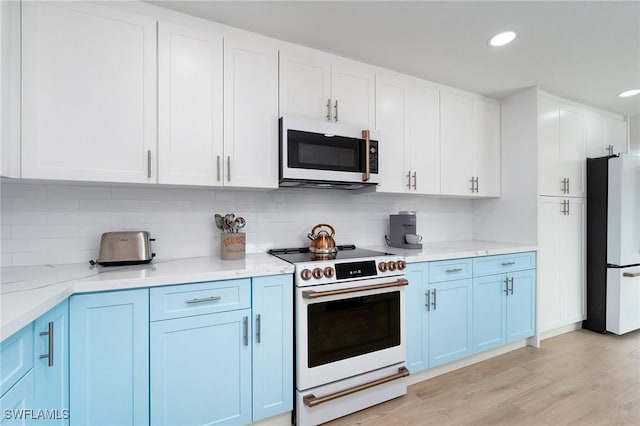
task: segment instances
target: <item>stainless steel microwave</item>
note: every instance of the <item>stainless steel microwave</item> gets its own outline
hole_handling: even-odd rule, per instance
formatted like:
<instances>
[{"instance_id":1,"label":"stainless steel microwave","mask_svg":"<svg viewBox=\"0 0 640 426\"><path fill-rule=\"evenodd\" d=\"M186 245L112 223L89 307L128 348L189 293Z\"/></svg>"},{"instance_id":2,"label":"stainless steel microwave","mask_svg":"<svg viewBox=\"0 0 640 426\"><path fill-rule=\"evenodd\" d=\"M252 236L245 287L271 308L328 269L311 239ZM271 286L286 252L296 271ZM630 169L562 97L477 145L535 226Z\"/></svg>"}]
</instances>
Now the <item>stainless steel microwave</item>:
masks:
<instances>
[{"instance_id":1,"label":"stainless steel microwave","mask_svg":"<svg viewBox=\"0 0 640 426\"><path fill-rule=\"evenodd\" d=\"M280 117L279 133L280 145L279 149L280 159L280 187L306 187L352 189L358 189L379 184L379 136L376 131L335 123L292 116Z\"/></svg>"}]
</instances>

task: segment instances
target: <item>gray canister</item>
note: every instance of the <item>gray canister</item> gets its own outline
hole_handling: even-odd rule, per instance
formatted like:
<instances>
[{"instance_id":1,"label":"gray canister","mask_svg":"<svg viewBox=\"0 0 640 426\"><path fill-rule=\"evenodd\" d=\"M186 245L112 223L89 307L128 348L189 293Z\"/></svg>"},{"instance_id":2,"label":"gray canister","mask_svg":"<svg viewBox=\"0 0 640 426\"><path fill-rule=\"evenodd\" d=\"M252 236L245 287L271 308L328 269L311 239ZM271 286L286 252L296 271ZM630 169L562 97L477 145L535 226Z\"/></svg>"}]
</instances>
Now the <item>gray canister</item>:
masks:
<instances>
[{"instance_id":1,"label":"gray canister","mask_svg":"<svg viewBox=\"0 0 640 426\"><path fill-rule=\"evenodd\" d=\"M246 238L245 233L238 232L236 233L222 233L221 238L220 255L222 260L236 260L245 258L246 244Z\"/></svg>"}]
</instances>

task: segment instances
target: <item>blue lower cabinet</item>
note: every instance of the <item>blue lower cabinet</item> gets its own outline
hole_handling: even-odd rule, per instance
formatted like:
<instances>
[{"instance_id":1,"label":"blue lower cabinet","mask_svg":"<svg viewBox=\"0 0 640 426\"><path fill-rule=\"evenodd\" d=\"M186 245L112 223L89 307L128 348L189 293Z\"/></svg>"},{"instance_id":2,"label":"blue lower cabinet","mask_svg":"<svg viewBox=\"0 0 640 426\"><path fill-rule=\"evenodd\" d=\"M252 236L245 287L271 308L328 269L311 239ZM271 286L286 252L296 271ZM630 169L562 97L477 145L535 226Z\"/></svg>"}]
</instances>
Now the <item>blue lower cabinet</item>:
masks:
<instances>
[{"instance_id":1,"label":"blue lower cabinet","mask_svg":"<svg viewBox=\"0 0 640 426\"><path fill-rule=\"evenodd\" d=\"M433 367L466 357L472 353L472 279L467 279L429 284L430 292L428 296L429 332L429 366Z\"/></svg>"},{"instance_id":2,"label":"blue lower cabinet","mask_svg":"<svg viewBox=\"0 0 640 426\"><path fill-rule=\"evenodd\" d=\"M429 368L428 337L428 330L429 318L426 304L427 298L426 294L428 287L429 267L429 263L425 262L421 263L412 263L407 265L405 276L409 283L406 292L406 356L407 368L413 373Z\"/></svg>"},{"instance_id":3,"label":"blue lower cabinet","mask_svg":"<svg viewBox=\"0 0 640 426\"><path fill-rule=\"evenodd\" d=\"M149 425L149 303L148 289L131 290L74 295L70 300L70 330L69 334L70 376L70 424L75 425Z\"/></svg>"},{"instance_id":4,"label":"blue lower cabinet","mask_svg":"<svg viewBox=\"0 0 640 426\"><path fill-rule=\"evenodd\" d=\"M32 368L0 398L0 424L3 426L26 425L40 424L34 402L34 372Z\"/></svg>"},{"instance_id":5,"label":"blue lower cabinet","mask_svg":"<svg viewBox=\"0 0 640 426\"><path fill-rule=\"evenodd\" d=\"M512 281L507 301L506 331L507 343L519 340L533 336L535 332L535 294L536 270L527 270L509 274Z\"/></svg>"},{"instance_id":6,"label":"blue lower cabinet","mask_svg":"<svg viewBox=\"0 0 640 426\"><path fill-rule=\"evenodd\" d=\"M150 327L151 335L151 425L205 425L221 424L240 425L251 423L251 309L233 311L153 322Z\"/></svg>"},{"instance_id":7,"label":"blue lower cabinet","mask_svg":"<svg viewBox=\"0 0 640 426\"><path fill-rule=\"evenodd\" d=\"M278 275L253 278L252 298L253 308L253 381L253 422L292 410L293 406L293 280L291 275Z\"/></svg>"},{"instance_id":8,"label":"blue lower cabinet","mask_svg":"<svg viewBox=\"0 0 640 426\"><path fill-rule=\"evenodd\" d=\"M473 321L473 342L474 351L479 352L533 336L535 329L535 284L536 276L534 269L480 277L474 279Z\"/></svg>"},{"instance_id":9,"label":"blue lower cabinet","mask_svg":"<svg viewBox=\"0 0 640 426\"><path fill-rule=\"evenodd\" d=\"M44 418L38 420L37 425L52 425L63 426L69 424L69 341L68 337L69 329L69 305L67 299L35 321L34 325L35 353L34 365L35 377L35 407L40 410Z\"/></svg>"}]
</instances>

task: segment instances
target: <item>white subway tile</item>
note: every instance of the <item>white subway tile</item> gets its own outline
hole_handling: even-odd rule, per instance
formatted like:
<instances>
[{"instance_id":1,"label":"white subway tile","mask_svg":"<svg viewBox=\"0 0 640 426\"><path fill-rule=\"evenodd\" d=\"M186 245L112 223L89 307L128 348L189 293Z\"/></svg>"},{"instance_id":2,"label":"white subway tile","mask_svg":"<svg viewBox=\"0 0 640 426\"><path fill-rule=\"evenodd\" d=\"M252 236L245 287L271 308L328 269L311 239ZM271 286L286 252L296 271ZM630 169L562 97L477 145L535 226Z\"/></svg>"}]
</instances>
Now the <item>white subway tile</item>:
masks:
<instances>
[{"instance_id":1,"label":"white subway tile","mask_svg":"<svg viewBox=\"0 0 640 426\"><path fill-rule=\"evenodd\" d=\"M1 196L4 198L40 198L38 199L46 198L47 194L47 189L46 185L33 183L16 182L7 180L3 180L1 184Z\"/></svg>"},{"instance_id":2,"label":"white subway tile","mask_svg":"<svg viewBox=\"0 0 640 426\"><path fill-rule=\"evenodd\" d=\"M2 215L2 224L8 224L13 225L20 224L27 225L31 224L36 225L47 224L47 213L43 211L44 212L14 212L6 213Z\"/></svg>"},{"instance_id":3,"label":"white subway tile","mask_svg":"<svg viewBox=\"0 0 640 426\"><path fill-rule=\"evenodd\" d=\"M47 251L48 248L46 239L25 239L21 240L17 239L9 240L3 242L2 246L2 250L8 252L14 253L27 252L42 252Z\"/></svg>"},{"instance_id":4,"label":"white subway tile","mask_svg":"<svg viewBox=\"0 0 640 426\"><path fill-rule=\"evenodd\" d=\"M111 199L111 188L107 186L91 185L47 185L47 194L48 198L57 199L73 199L77 200L84 199L93 199L97 200L104 199Z\"/></svg>"},{"instance_id":5,"label":"white subway tile","mask_svg":"<svg viewBox=\"0 0 640 426\"><path fill-rule=\"evenodd\" d=\"M7 267L14 266L13 261L13 255L12 253L8 253L3 251L0 256L0 267Z\"/></svg>"},{"instance_id":6,"label":"white subway tile","mask_svg":"<svg viewBox=\"0 0 640 426\"><path fill-rule=\"evenodd\" d=\"M78 225L12 225L12 237L15 239L27 239L50 238L70 237L77 236L79 227Z\"/></svg>"}]
</instances>

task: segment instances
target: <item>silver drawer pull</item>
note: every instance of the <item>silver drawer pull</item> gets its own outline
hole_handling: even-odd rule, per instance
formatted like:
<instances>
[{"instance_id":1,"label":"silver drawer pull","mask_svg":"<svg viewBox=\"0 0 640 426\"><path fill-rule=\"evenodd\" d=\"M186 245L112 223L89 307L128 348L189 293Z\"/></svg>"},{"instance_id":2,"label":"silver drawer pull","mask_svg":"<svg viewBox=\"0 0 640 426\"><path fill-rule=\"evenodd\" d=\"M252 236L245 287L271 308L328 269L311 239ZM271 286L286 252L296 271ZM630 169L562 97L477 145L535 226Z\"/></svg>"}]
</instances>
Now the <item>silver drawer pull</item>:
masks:
<instances>
[{"instance_id":1,"label":"silver drawer pull","mask_svg":"<svg viewBox=\"0 0 640 426\"><path fill-rule=\"evenodd\" d=\"M514 265L517 263L515 262L504 262L503 261L502 266L509 266Z\"/></svg>"},{"instance_id":2,"label":"silver drawer pull","mask_svg":"<svg viewBox=\"0 0 640 426\"><path fill-rule=\"evenodd\" d=\"M640 277L640 272L624 272L623 275L625 277L632 277L630 278Z\"/></svg>"},{"instance_id":3,"label":"silver drawer pull","mask_svg":"<svg viewBox=\"0 0 640 426\"><path fill-rule=\"evenodd\" d=\"M40 355L38 359L48 359L48 366L51 367L54 365L54 325L53 321L48 323L48 328L46 332L40 332L39 335L42 336L48 336L48 353Z\"/></svg>"},{"instance_id":4,"label":"silver drawer pull","mask_svg":"<svg viewBox=\"0 0 640 426\"><path fill-rule=\"evenodd\" d=\"M191 304L201 303L208 302L221 300L221 296L210 296L212 297L202 298L197 298L189 300L188 300L184 303Z\"/></svg>"},{"instance_id":5,"label":"silver drawer pull","mask_svg":"<svg viewBox=\"0 0 640 426\"><path fill-rule=\"evenodd\" d=\"M446 273L452 273L464 271L463 270L462 268L452 268L454 269L450 269L446 270Z\"/></svg>"}]
</instances>

